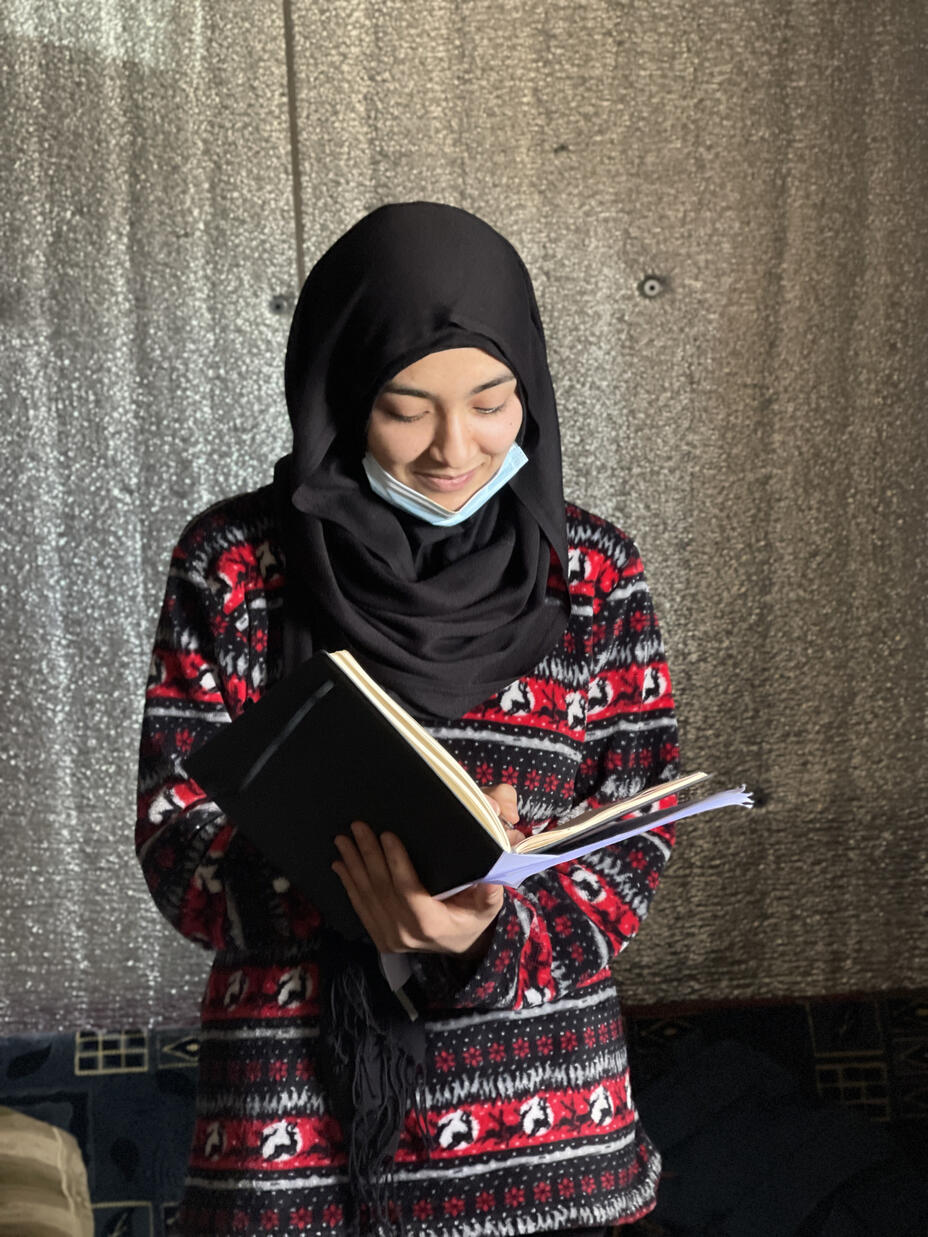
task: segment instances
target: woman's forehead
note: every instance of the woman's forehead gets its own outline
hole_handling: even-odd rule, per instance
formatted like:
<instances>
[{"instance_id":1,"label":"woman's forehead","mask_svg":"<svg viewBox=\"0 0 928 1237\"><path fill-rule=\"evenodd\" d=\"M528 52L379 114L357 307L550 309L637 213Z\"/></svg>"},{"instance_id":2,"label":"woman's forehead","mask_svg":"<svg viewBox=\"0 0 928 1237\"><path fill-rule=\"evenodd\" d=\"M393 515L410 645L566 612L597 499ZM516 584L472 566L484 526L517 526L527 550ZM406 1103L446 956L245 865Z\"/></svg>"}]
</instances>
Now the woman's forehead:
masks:
<instances>
[{"instance_id":1,"label":"woman's forehead","mask_svg":"<svg viewBox=\"0 0 928 1237\"><path fill-rule=\"evenodd\" d=\"M435 385L450 385L463 388L469 385L467 394L476 394L482 389L514 377L511 368L496 357L477 347L455 347L427 353L393 375L381 389L390 393L427 396Z\"/></svg>"}]
</instances>

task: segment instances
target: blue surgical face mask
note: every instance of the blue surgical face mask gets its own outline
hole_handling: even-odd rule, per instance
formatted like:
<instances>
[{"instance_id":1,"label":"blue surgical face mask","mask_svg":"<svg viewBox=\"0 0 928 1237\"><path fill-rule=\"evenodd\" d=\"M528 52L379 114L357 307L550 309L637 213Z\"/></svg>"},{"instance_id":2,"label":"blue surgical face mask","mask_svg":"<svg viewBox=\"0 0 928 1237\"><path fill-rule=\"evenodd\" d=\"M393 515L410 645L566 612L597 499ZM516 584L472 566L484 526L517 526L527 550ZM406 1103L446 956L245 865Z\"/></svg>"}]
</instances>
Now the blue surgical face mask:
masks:
<instances>
[{"instance_id":1,"label":"blue surgical face mask","mask_svg":"<svg viewBox=\"0 0 928 1237\"><path fill-rule=\"evenodd\" d=\"M495 494L529 461L519 444L513 443L496 473L458 511L450 511L392 476L368 452L361 461L373 492L386 502L419 518L436 527L452 527L467 519L477 511Z\"/></svg>"}]
</instances>

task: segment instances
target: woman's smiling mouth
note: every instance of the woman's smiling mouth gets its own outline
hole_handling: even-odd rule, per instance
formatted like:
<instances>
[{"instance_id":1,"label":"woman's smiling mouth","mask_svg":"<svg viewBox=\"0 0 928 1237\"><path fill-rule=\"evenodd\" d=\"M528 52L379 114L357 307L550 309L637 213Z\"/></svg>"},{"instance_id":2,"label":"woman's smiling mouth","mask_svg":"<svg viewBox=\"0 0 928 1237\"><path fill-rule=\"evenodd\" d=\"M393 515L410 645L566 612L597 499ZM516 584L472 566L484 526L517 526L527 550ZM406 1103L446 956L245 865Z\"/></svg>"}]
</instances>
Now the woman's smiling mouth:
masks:
<instances>
[{"instance_id":1,"label":"woman's smiling mouth","mask_svg":"<svg viewBox=\"0 0 928 1237\"><path fill-rule=\"evenodd\" d=\"M465 473L452 475L446 474L416 473L416 475L427 488L432 488L441 492L450 492L462 488L471 482L478 470L478 466Z\"/></svg>"}]
</instances>

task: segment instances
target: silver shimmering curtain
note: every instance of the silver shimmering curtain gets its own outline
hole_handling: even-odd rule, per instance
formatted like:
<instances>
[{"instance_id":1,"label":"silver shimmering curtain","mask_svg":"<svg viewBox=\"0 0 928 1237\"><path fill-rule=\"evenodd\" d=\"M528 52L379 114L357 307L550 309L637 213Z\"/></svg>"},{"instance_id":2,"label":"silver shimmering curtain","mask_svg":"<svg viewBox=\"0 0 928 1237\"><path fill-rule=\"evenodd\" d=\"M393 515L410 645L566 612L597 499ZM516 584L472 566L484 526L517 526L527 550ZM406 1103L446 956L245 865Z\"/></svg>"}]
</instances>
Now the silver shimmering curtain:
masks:
<instances>
[{"instance_id":1,"label":"silver shimmering curtain","mask_svg":"<svg viewBox=\"0 0 928 1237\"><path fill-rule=\"evenodd\" d=\"M288 315L301 270L362 212L384 201L422 197L460 204L486 217L520 247L538 286L562 413L568 494L620 522L639 539L663 619L684 729L687 763L760 788L765 805L753 815L688 826L650 920L617 971L625 995L638 1001L880 989L926 983L925 880L925 390L928 13L920 0L668 0L594 0L537 5L523 0L356 0L226 1L8 0L1 10L0 348L4 417L0 529L3 545L3 874L0 880L0 1030L192 1020L209 959L158 919L135 864L131 843L137 730L150 645L171 545L188 517L217 497L262 483L287 441L280 381Z\"/></svg>"}]
</instances>

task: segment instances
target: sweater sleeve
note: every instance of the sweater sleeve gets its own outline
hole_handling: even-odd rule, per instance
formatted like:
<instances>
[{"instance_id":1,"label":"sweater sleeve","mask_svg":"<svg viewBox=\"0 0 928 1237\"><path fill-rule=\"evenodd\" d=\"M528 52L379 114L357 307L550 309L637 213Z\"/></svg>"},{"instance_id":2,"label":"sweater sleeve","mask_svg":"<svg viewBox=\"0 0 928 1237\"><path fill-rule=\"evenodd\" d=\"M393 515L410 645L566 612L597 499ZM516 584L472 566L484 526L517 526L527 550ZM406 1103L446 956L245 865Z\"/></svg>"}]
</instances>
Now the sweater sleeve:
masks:
<instances>
[{"instance_id":1,"label":"sweater sleeve","mask_svg":"<svg viewBox=\"0 0 928 1237\"><path fill-rule=\"evenodd\" d=\"M615 955L630 943L645 916L675 839L672 824L602 849L578 861L560 864L530 878L518 889L507 889L489 951L474 973L448 996L455 1007L516 1008L556 999L601 977ZM589 654L587 737L575 787L575 811L622 797L677 775L679 749L669 675L659 629L637 549L627 541L607 590L594 592ZM675 799L665 796L657 806L671 806Z\"/></svg>"},{"instance_id":2,"label":"sweater sleeve","mask_svg":"<svg viewBox=\"0 0 928 1237\"><path fill-rule=\"evenodd\" d=\"M248 633L237 610L226 614L223 582L200 569L194 534L188 528L173 553L150 666L140 741L136 849L147 883L158 908L179 932L208 949L248 948L281 937L307 937L318 928L318 914L267 862L184 770L183 760L240 712L247 700Z\"/></svg>"}]
</instances>

